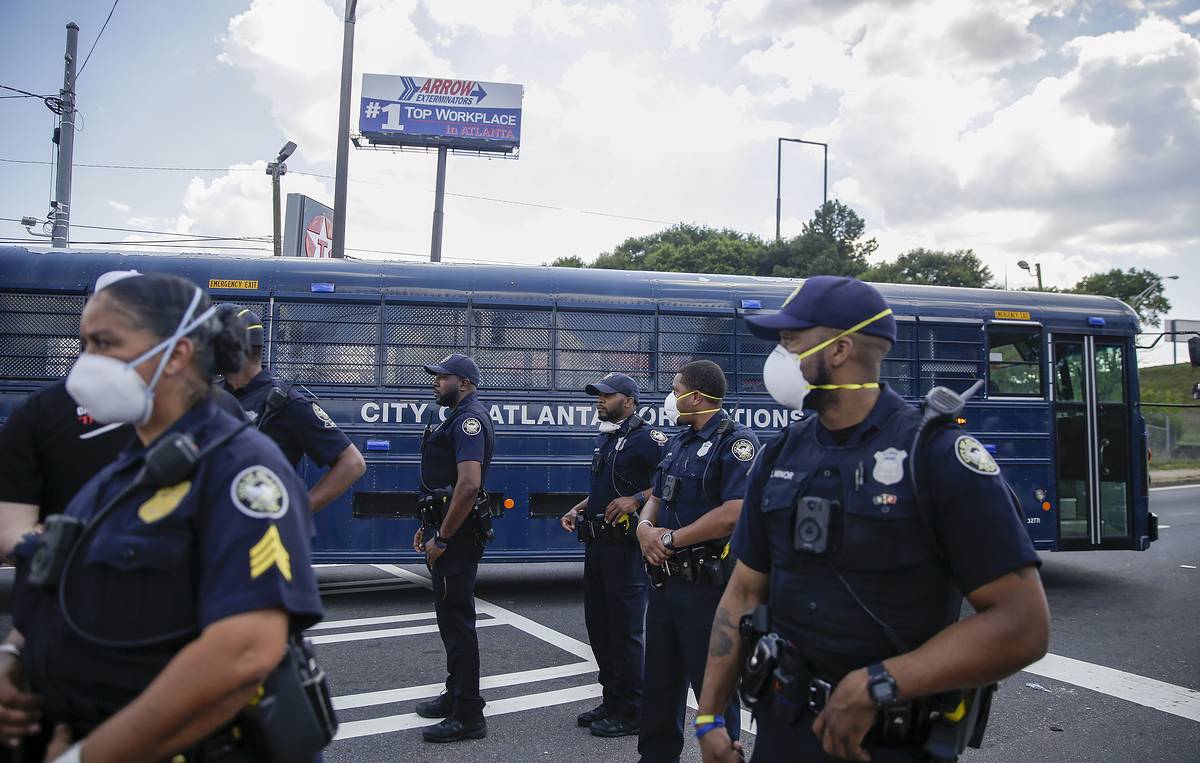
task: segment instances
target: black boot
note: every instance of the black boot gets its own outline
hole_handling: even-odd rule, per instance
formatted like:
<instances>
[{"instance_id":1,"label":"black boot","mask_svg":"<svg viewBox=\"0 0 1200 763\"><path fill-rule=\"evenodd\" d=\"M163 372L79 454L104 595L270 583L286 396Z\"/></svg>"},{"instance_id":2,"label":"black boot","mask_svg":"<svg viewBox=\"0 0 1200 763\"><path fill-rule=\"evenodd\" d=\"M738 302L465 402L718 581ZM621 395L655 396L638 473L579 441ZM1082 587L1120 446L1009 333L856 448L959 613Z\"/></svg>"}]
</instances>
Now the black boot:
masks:
<instances>
[{"instance_id":1,"label":"black boot","mask_svg":"<svg viewBox=\"0 0 1200 763\"><path fill-rule=\"evenodd\" d=\"M580 727L589 727L595 722L608 717L609 714L605 706L602 704L591 710L577 715L577 722Z\"/></svg>"},{"instance_id":2,"label":"black boot","mask_svg":"<svg viewBox=\"0 0 1200 763\"><path fill-rule=\"evenodd\" d=\"M446 718L450 716L453 709L454 701L452 696L448 692L444 692L434 699L416 704L416 712L420 717L427 718Z\"/></svg>"},{"instance_id":3,"label":"black boot","mask_svg":"<svg viewBox=\"0 0 1200 763\"><path fill-rule=\"evenodd\" d=\"M463 720L455 718L447 718L436 725L423 730L422 735L425 741L439 743L451 742L472 739L481 739L487 737L487 726L483 715Z\"/></svg>"}]
</instances>

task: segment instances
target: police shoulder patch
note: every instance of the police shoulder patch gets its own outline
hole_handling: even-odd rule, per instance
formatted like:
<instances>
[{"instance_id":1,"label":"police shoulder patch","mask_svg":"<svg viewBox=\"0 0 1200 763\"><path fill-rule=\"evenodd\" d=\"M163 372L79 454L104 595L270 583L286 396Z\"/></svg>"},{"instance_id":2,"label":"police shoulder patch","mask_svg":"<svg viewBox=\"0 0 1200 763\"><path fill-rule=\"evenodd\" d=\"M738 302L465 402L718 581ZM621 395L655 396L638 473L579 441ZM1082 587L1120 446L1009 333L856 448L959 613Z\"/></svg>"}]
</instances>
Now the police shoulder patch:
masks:
<instances>
[{"instance_id":1,"label":"police shoulder patch","mask_svg":"<svg viewBox=\"0 0 1200 763\"><path fill-rule=\"evenodd\" d=\"M650 429L650 436L654 441L660 445L664 445L668 439L667 435L661 431L656 429Z\"/></svg>"},{"instance_id":2,"label":"police shoulder patch","mask_svg":"<svg viewBox=\"0 0 1200 763\"><path fill-rule=\"evenodd\" d=\"M968 435L961 435L955 442L955 454L959 462L970 471L986 476L994 476L1000 473L1000 468L992 456L978 440Z\"/></svg>"},{"instance_id":3,"label":"police shoulder patch","mask_svg":"<svg viewBox=\"0 0 1200 763\"><path fill-rule=\"evenodd\" d=\"M323 423L326 429L338 427L332 419L323 409L320 405L313 401L312 408L314 413Z\"/></svg>"},{"instance_id":4,"label":"police shoulder patch","mask_svg":"<svg viewBox=\"0 0 1200 763\"><path fill-rule=\"evenodd\" d=\"M751 461L754 457L757 449L751 440L744 438L740 438L733 443L731 447L731 451L734 457L741 461Z\"/></svg>"},{"instance_id":5,"label":"police shoulder patch","mask_svg":"<svg viewBox=\"0 0 1200 763\"><path fill-rule=\"evenodd\" d=\"M281 479L270 469L261 465L255 465L242 470L232 481L230 491L231 501L240 512L255 519L276 519L286 514L289 506L289 495Z\"/></svg>"},{"instance_id":6,"label":"police shoulder patch","mask_svg":"<svg viewBox=\"0 0 1200 763\"><path fill-rule=\"evenodd\" d=\"M471 436L478 435L482 429L482 425L479 419L474 417L471 417L464 420L462 424L462 431L466 434Z\"/></svg>"}]
</instances>

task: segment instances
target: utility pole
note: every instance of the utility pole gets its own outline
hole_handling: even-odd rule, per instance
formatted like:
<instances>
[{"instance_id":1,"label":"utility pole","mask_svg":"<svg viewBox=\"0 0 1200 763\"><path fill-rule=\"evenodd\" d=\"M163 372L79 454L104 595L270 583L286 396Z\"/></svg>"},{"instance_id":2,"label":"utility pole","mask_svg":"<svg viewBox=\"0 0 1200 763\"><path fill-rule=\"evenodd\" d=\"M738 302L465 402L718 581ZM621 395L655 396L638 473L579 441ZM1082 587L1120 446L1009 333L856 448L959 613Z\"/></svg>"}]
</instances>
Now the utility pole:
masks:
<instances>
[{"instance_id":1,"label":"utility pole","mask_svg":"<svg viewBox=\"0 0 1200 763\"><path fill-rule=\"evenodd\" d=\"M357 0L346 0L342 60L339 115L336 154L333 236L331 257L344 258L348 175L349 132L352 69Z\"/></svg>"},{"instance_id":2,"label":"utility pole","mask_svg":"<svg viewBox=\"0 0 1200 763\"><path fill-rule=\"evenodd\" d=\"M58 162L53 210L52 247L66 249L69 245L69 232L72 174L73 146L75 123L77 46L79 27L74 21L66 25L67 33L65 60L64 83L60 94L62 101L58 141Z\"/></svg>"},{"instance_id":3,"label":"utility pole","mask_svg":"<svg viewBox=\"0 0 1200 763\"><path fill-rule=\"evenodd\" d=\"M288 141L280 151L275 160L267 164L266 173L272 177L273 195L273 222L274 256L278 257L282 255L280 180L281 176L285 174L287 170L285 162L297 148L294 142Z\"/></svg>"},{"instance_id":4,"label":"utility pole","mask_svg":"<svg viewBox=\"0 0 1200 763\"><path fill-rule=\"evenodd\" d=\"M441 262L442 237L444 216L444 202L447 159L448 149L444 146L438 146L438 154L436 184L431 247L431 262Z\"/></svg>"}]
</instances>

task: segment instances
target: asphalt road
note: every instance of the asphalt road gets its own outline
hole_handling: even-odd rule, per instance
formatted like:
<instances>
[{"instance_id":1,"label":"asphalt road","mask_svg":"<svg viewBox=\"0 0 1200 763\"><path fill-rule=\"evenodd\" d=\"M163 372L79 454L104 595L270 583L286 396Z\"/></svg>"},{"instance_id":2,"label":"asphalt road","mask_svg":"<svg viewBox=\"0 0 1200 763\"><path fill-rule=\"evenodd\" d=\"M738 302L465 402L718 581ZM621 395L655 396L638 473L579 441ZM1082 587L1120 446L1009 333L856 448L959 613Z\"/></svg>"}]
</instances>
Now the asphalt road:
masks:
<instances>
[{"instance_id":1,"label":"asphalt road","mask_svg":"<svg viewBox=\"0 0 1200 763\"><path fill-rule=\"evenodd\" d=\"M330 763L401 760L442 761L522 761L637 760L635 739L600 740L575 726L575 715L598 704L599 691L583 624L581 564L483 565L477 590L485 699L489 702L489 735L485 740L440 746L423 743L414 704L437 694L444 676L444 653L435 626L423 568L365 565L320 568L327 620L310 633L332 681L343 729L325 755ZM1152 492L1152 509L1160 515L1161 539L1147 552L1045 554L1042 572L1053 615L1051 657L1002 683L983 748L964 757L971 761L1200 761L1200 656L1200 546L1200 490L1200 486ZM689 739L683 760L699 760L695 742ZM0 596L6 602L11 575L0 578Z\"/></svg>"}]
</instances>

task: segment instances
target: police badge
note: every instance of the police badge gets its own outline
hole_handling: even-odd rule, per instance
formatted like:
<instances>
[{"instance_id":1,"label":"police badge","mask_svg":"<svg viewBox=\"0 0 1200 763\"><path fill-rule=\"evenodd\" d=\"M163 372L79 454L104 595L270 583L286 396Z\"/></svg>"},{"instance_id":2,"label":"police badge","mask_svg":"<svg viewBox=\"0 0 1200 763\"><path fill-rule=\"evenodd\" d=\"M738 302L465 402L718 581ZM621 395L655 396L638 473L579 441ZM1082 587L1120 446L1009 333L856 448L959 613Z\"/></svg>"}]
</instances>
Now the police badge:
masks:
<instances>
[{"instance_id":1,"label":"police badge","mask_svg":"<svg viewBox=\"0 0 1200 763\"><path fill-rule=\"evenodd\" d=\"M907 452L893 447L874 453L875 464L872 474L874 480L884 485L894 485L900 482L904 477L904 462L907 457Z\"/></svg>"}]
</instances>

